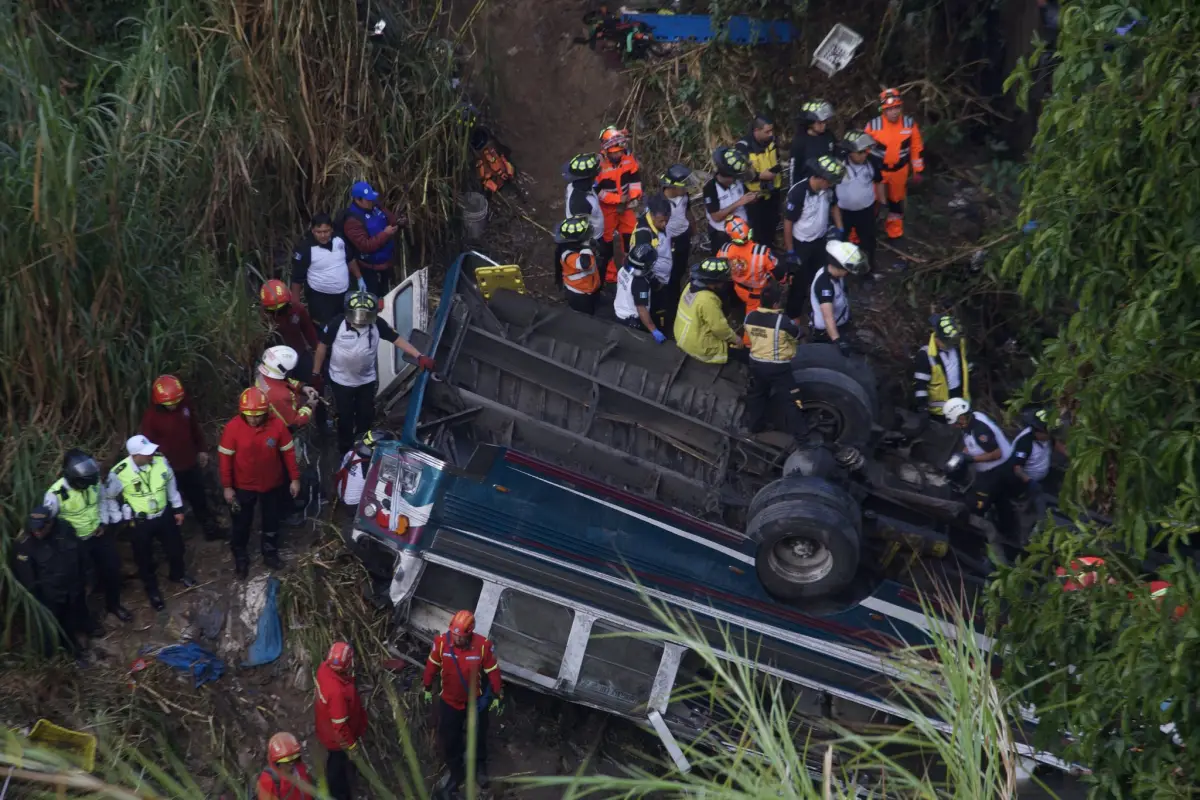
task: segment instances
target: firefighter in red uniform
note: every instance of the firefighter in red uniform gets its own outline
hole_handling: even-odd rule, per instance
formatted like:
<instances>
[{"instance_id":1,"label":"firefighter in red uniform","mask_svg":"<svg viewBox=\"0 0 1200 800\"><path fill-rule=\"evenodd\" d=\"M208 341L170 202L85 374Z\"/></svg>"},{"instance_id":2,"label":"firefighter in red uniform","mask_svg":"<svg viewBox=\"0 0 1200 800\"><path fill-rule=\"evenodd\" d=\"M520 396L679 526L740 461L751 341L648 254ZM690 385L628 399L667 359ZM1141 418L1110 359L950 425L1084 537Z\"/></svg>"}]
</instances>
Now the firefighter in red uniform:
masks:
<instances>
[{"instance_id":1,"label":"firefighter in red uniform","mask_svg":"<svg viewBox=\"0 0 1200 800\"><path fill-rule=\"evenodd\" d=\"M298 363L298 355L294 349L284 344L266 349L257 369L254 385L266 395L272 415L278 418L292 431L307 425L313 419L313 410L318 401L317 391L291 376Z\"/></svg>"},{"instance_id":2,"label":"firefighter in red uniform","mask_svg":"<svg viewBox=\"0 0 1200 800\"><path fill-rule=\"evenodd\" d=\"M426 664L423 679L425 701L432 701L432 686L435 675L441 675L441 699L439 713L438 733L449 773L449 794L454 794L467 776L464 757L466 746L466 727L471 703L477 711L476 746L476 780L481 787L488 784L486 748L488 709L500 713L503 690L500 673L492 642L485 637L474 633L475 619L471 611L461 610L452 617L448 632L436 636Z\"/></svg>"},{"instance_id":3,"label":"firefighter in red uniform","mask_svg":"<svg viewBox=\"0 0 1200 800\"><path fill-rule=\"evenodd\" d=\"M233 510L233 532L231 543L235 564L235 575L239 580L247 577L249 564L247 547L256 506L262 505L262 553L265 566L274 569L282 566L278 554L278 529L280 512L284 505L282 490L286 478L291 478L287 488L294 499L300 492L300 479L292 436L281 420L268 416L268 400L260 389L250 388L243 391L239 399L239 415L226 424L219 443L220 472L224 498Z\"/></svg>"},{"instance_id":4,"label":"firefighter in red uniform","mask_svg":"<svg viewBox=\"0 0 1200 800\"><path fill-rule=\"evenodd\" d=\"M301 750L299 742L294 735L288 732L279 732L272 736L268 744L268 765L260 774L256 784L256 800L314 800L314 795L309 790L314 784L305 764L300 760Z\"/></svg>"},{"instance_id":5,"label":"firefighter in red uniform","mask_svg":"<svg viewBox=\"0 0 1200 800\"><path fill-rule=\"evenodd\" d=\"M898 90L890 88L883 91L880 96L880 115L869 122L866 131L878 144L877 152L882 156L882 171L888 207L885 229L888 239L899 239L904 235L903 214L909 176L911 170L913 183L919 183L924 169L923 152L923 143L919 127L912 117L903 114L903 101Z\"/></svg>"},{"instance_id":6,"label":"firefighter in red uniform","mask_svg":"<svg viewBox=\"0 0 1200 800\"><path fill-rule=\"evenodd\" d=\"M301 357L302 365L307 364L304 377L311 371L312 355L317 345L317 333L308 310L301 303L294 299L291 291L286 284L278 280L268 280L260 290L260 298L266 319L283 344L292 348Z\"/></svg>"},{"instance_id":7,"label":"firefighter in red uniform","mask_svg":"<svg viewBox=\"0 0 1200 800\"><path fill-rule=\"evenodd\" d=\"M620 255L614 255L606 268L605 279L607 283L615 283L617 278L617 263L629 249L629 241L637 223L636 207L643 194L639 163L628 151L628 132L609 126L602 131L600 137L602 164L595 184L604 219L603 242L612 243L614 249L620 245Z\"/></svg>"},{"instance_id":8,"label":"firefighter in red uniform","mask_svg":"<svg viewBox=\"0 0 1200 800\"><path fill-rule=\"evenodd\" d=\"M353 648L345 642L334 642L327 657L317 670L315 707L317 737L328 754L325 774L330 797L336 800L351 800L354 767L349 754L356 749L367 727L367 717L358 694L353 675Z\"/></svg>"}]
</instances>

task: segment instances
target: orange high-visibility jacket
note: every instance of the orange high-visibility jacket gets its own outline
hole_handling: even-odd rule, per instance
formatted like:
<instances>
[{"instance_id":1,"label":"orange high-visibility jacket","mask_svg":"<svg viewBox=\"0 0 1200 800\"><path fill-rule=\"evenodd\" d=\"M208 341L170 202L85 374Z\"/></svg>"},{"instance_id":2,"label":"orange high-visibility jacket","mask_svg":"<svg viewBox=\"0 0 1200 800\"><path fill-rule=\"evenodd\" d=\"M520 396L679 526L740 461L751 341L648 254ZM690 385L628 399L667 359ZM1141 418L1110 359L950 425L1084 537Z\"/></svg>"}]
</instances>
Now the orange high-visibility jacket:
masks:
<instances>
[{"instance_id":1,"label":"orange high-visibility jacket","mask_svg":"<svg viewBox=\"0 0 1200 800\"><path fill-rule=\"evenodd\" d=\"M717 258L727 258L730 262L732 280L738 285L754 291L762 290L778 266L778 262L769 247L749 241L743 244L727 243L717 253Z\"/></svg>"},{"instance_id":2,"label":"orange high-visibility jacket","mask_svg":"<svg viewBox=\"0 0 1200 800\"><path fill-rule=\"evenodd\" d=\"M609 239L619 225L620 233L631 233L636 224L635 201L641 198L643 193L639 162L631 155L626 152L614 166L606 155L602 159L602 168L596 179L596 191L605 220L604 238ZM628 206L623 212L618 213L617 207L622 201L621 191L626 186L629 190L626 199Z\"/></svg>"},{"instance_id":3,"label":"orange high-visibility jacket","mask_svg":"<svg viewBox=\"0 0 1200 800\"><path fill-rule=\"evenodd\" d=\"M560 259L560 265L564 287L571 292L579 294L592 294L599 290L601 283L595 256L589 248L582 248L577 250L571 249L565 250Z\"/></svg>"},{"instance_id":4,"label":"orange high-visibility jacket","mask_svg":"<svg viewBox=\"0 0 1200 800\"><path fill-rule=\"evenodd\" d=\"M889 122L884 116L880 115L869 122L866 131L879 145L876 149L876 154L883 160L883 170L890 171L902 169L911 163L914 172L920 173L924 170L923 153L923 143L918 125L911 116L902 115L896 123Z\"/></svg>"}]
</instances>

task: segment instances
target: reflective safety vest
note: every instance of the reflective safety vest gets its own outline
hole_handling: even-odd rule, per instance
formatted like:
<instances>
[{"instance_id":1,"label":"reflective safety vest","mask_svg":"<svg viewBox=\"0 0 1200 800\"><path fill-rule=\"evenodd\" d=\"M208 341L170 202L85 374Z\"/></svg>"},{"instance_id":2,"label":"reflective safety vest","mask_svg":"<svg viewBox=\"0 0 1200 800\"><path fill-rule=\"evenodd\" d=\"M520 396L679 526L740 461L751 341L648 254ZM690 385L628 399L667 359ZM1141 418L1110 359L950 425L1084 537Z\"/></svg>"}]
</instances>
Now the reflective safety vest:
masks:
<instances>
[{"instance_id":1,"label":"reflective safety vest","mask_svg":"<svg viewBox=\"0 0 1200 800\"><path fill-rule=\"evenodd\" d=\"M894 124L881 115L871 120L865 130L878 144L874 149L875 154L882 160L884 171L892 171L904 169L911 163L913 170L918 173L924 170L923 153L923 143L919 127L911 116L903 115Z\"/></svg>"},{"instance_id":2,"label":"reflective safety vest","mask_svg":"<svg viewBox=\"0 0 1200 800\"><path fill-rule=\"evenodd\" d=\"M476 164L479 177L483 188L490 192L498 192L515 174L515 170L509 161L501 155L493 144L488 144L481 150Z\"/></svg>"},{"instance_id":3,"label":"reflective safety vest","mask_svg":"<svg viewBox=\"0 0 1200 800\"><path fill-rule=\"evenodd\" d=\"M950 389L944 367L937 348L936 334L931 334L927 349L927 353L930 366L930 378L928 386L929 412L933 415L939 416L943 415L943 406L950 397ZM961 398L970 401L967 357L965 346L965 339L960 338L958 350L961 380Z\"/></svg>"},{"instance_id":4,"label":"reflective safety vest","mask_svg":"<svg viewBox=\"0 0 1200 800\"><path fill-rule=\"evenodd\" d=\"M156 517L168 508L168 486L171 473L165 458L156 453L148 467L139 472L131 457L127 457L113 468L113 472L120 480L123 488L122 493L125 502L136 516Z\"/></svg>"},{"instance_id":5,"label":"reflective safety vest","mask_svg":"<svg viewBox=\"0 0 1200 800\"><path fill-rule=\"evenodd\" d=\"M767 246L756 244L751 240L741 244L730 242L722 246L717 255L718 258L727 258L730 262L732 280L738 285L757 292L765 286L777 266L777 260Z\"/></svg>"},{"instance_id":6,"label":"reflective safety vest","mask_svg":"<svg viewBox=\"0 0 1200 800\"><path fill-rule=\"evenodd\" d=\"M72 526L78 538L88 538L97 531L101 524L101 518L98 486L91 486L81 490L70 487L65 478L60 478L50 487L49 492L58 496L59 511L58 518Z\"/></svg>"},{"instance_id":7,"label":"reflective safety vest","mask_svg":"<svg viewBox=\"0 0 1200 800\"><path fill-rule=\"evenodd\" d=\"M751 170L757 177L762 172L778 166L778 156L776 144L773 140L762 150L757 152L750 150L746 150ZM757 179L743 181L747 192L758 192L765 197L769 197L773 190L779 190L782 186L782 175L778 172L770 183L765 186Z\"/></svg>"},{"instance_id":8,"label":"reflective safety vest","mask_svg":"<svg viewBox=\"0 0 1200 800\"><path fill-rule=\"evenodd\" d=\"M600 287L600 276L597 269L596 258L590 249L582 248L578 250L568 249L561 255L560 262L563 284L566 290L574 293L587 295L595 293Z\"/></svg>"}]
</instances>

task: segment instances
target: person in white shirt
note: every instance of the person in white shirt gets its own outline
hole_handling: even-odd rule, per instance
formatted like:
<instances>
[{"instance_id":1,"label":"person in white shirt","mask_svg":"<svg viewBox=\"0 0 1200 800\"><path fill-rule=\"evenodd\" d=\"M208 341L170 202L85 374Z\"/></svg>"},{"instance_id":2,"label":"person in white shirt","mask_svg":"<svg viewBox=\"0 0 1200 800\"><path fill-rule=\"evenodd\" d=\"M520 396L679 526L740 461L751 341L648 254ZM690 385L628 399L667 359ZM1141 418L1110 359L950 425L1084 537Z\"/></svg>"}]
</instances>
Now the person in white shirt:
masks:
<instances>
[{"instance_id":1,"label":"person in white shirt","mask_svg":"<svg viewBox=\"0 0 1200 800\"><path fill-rule=\"evenodd\" d=\"M346 453L335 476L335 483L340 501L351 508L356 508L361 500L365 484L366 474L371 462L375 447L379 442L396 438L390 431L383 429L374 429L364 434L357 440L353 449Z\"/></svg>"},{"instance_id":2,"label":"person in white shirt","mask_svg":"<svg viewBox=\"0 0 1200 800\"><path fill-rule=\"evenodd\" d=\"M295 248L292 261L291 290L293 297L299 298L303 287L307 308L315 325L320 326L343 311L345 294L350 290L352 280L360 290L364 288L364 281L358 264L343 237L336 235L330 216L318 213L310 221L310 232Z\"/></svg>"},{"instance_id":3,"label":"person in white shirt","mask_svg":"<svg viewBox=\"0 0 1200 800\"><path fill-rule=\"evenodd\" d=\"M756 201L759 196L754 192L747 192L741 179L749 169L749 161L745 154L733 147L718 147L713 155L716 173L704 186L702 192L709 230L710 250L714 257L729 240L725 228L726 220L732 215L748 221L745 206Z\"/></svg>"},{"instance_id":4,"label":"person in white shirt","mask_svg":"<svg viewBox=\"0 0 1200 800\"><path fill-rule=\"evenodd\" d=\"M943 405L946 422L962 430L962 452L975 467L971 508L974 513L982 515L990 508L1002 493L1006 471L1002 469L1012 452L1012 445L998 424L982 412L973 410L970 402L963 398L952 398Z\"/></svg>"}]
</instances>

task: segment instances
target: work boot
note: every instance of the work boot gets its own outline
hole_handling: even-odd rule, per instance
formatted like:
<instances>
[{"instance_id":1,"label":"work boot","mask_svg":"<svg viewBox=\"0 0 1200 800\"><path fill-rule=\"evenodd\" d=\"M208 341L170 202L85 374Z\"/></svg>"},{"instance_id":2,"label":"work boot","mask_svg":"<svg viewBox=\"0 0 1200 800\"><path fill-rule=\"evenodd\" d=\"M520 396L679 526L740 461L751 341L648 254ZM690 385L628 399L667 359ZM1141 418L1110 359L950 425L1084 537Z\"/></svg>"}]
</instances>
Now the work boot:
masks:
<instances>
[{"instance_id":1,"label":"work boot","mask_svg":"<svg viewBox=\"0 0 1200 800\"><path fill-rule=\"evenodd\" d=\"M302 511L295 511L285 518L282 523L285 527L296 527L300 525L305 521L305 517Z\"/></svg>"},{"instance_id":2,"label":"work boot","mask_svg":"<svg viewBox=\"0 0 1200 800\"><path fill-rule=\"evenodd\" d=\"M109 613L115 616L123 623L127 623L133 620L133 615L124 607L118 604L116 607L108 610Z\"/></svg>"},{"instance_id":3,"label":"work boot","mask_svg":"<svg viewBox=\"0 0 1200 800\"><path fill-rule=\"evenodd\" d=\"M165 607L165 603L160 593L156 591L148 594L150 605L157 611L162 611Z\"/></svg>"},{"instance_id":4,"label":"work boot","mask_svg":"<svg viewBox=\"0 0 1200 800\"><path fill-rule=\"evenodd\" d=\"M238 580L243 580L247 579L249 566L248 559L244 558L237 558L235 561L235 578Z\"/></svg>"},{"instance_id":5,"label":"work boot","mask_svg":"<svg viewBox=\"0 0 1200 800\"><path fill-rule=\"evenodd\" d=\"M191 576L186 574L179 578L171 578L170 580L187 588L191 588L197 585L197 581Z\"/></svg>"}]
</instances>

